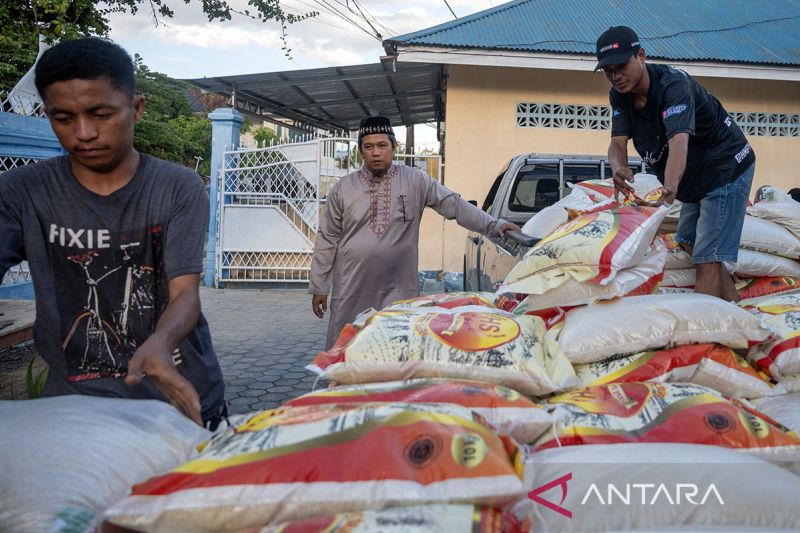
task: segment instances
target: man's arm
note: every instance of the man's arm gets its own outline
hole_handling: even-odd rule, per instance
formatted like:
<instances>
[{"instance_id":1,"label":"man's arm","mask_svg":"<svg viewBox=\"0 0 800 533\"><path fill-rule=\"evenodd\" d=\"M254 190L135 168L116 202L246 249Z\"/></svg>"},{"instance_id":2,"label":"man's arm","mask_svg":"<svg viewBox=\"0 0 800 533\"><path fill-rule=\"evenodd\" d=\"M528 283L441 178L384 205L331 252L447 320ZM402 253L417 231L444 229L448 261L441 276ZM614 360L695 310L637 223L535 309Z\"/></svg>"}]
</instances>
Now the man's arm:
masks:
<instances>
[{"instance_id":1,"label":"man's arm","mask_svg":"<svg viewBox=\"0 0 800 533\"><path fill-rule=\"evenodd\" d=\"M316 237L312 259L309 281L309 292L312 296L312 310L317 317L322 318L327 310L327 300L331 287L331 278L335 256L341 238L343 210L340 200L339 189L339 183L336 183L329 192Z\"/></svg>"},{"instance_id":2,"label":"man's arm","mask_svg":"<svg viewBox=\"0 0 800 533\"><path fill-rule=\"evenodd\" d=\"M669 152L665 170L664 183L665 191L659 201L660 204L673 202L686 167L688 149L689 133L678 133L669 139Z\"/></svg>"},{"instance_id":3,"label":"man's arm","mask_svg":"<svg viewBox=\"0 0 800 533\"><path fill-rule=\"evenodd\" d=\"M488 236L496 235L501 237L508 229L520 231L517 225L501 219L496 219L487 213L463 199L459 194L447 188L423 173L423 179L427 181L427 191L424 205L433 209L448 220L455 219L459 225L471 231L475 231Z\"/></svg>"},{"instance_id":4,"label":"man's arm","mask_svg":"<svg viewBox=\"0 0 800 533\"><path fill-rule=\"evenodd\" d=\"M628 140L628 136L612 136L608 151L608 160L612 170L615 190L615 197L618 201L620 193L624 196L635 191L628 183L634 181L633 172L628 166L628 155L627 150Z\"/></svg>"},{"instance_id":5,"label":"man's arm","mask_svg":"<svg viewBox=\"0 0 800 533\"><path fill-rule=\"evenodd\" d=\"M202 426L200 399L192 384L177 371L172 356L179 344L192 330L196 325L200 315L199 274L185 274L168 281L169 301L157 324L155 331L135 352L128 365L128 374L125 379L126 385L133 386L139 383L146 375L171 404L196 423Z\"/></svg>"},{"instance_id":6,"label":"man's arm","mask_svg":"<svg viewBox=\"0 0 800 533\"><path fill-rule=\"evenodd\" d=\"M0 186L0 282L8 270L25 259L24 249L21 224L17 216L7 203L8 192L6 187Z\"/></svg>"}]
</instances>

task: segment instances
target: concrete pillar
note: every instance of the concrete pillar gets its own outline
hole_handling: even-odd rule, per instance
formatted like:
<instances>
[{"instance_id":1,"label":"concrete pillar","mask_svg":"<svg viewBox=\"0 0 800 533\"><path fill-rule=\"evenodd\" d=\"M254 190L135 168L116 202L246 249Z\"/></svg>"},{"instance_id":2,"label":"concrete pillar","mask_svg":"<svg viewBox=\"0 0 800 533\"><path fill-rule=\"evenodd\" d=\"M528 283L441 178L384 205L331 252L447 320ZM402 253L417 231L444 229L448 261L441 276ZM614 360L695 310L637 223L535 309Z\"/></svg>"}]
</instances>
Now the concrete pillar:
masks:
<instances>
[{"instance_id":1,"label":"concrete pillar","mask_svg":"<svg viewBox=\"0 0 800 533\"><path fill-rule=\"evenodd\" d=\"M223 158L224 152L238 149L239 143L240 129L244 119L239 112L231 108L218 108L208 115L212 123L212 146L209 195L210 207L209 229L204 281L206 286L213 286L215 278L217 235L219 225L217 221L219 201L219 184L223 167Z\"/></svg>"}]
</instances>

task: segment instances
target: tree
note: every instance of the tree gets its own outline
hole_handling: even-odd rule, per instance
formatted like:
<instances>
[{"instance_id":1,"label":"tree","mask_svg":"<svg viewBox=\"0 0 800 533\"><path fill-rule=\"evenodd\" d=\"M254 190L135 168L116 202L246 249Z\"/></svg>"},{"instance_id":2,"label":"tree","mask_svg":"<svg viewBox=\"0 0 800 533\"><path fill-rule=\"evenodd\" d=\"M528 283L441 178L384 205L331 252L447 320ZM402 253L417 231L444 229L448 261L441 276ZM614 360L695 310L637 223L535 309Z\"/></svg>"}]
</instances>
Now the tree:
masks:
<instances>
[{"instance_id":1,"label":"tree","mask_svg":"<svg viewBox=\"0 0 800 533\"><path fill-rule=\"evenodd\" d=\"M252 128L252 134L258 148L264 148L276 144L280 139L276 132L269 128L265 127Z\"/></svg>"},{"instance_id":2,"label":"tree","mask_svg":"<svg viewBox=\"0 0 800 533\"><path fill-rule=\"evenodd\" d=\"M113 13L128 13L135 15L142 9L148 12L157 26L165 19L173 17L174 13L170 7L179 1L200 4L209 21L230 21L235 14L264 22L275 21L281 25L284 52L289 58L291 51L287 45L286 37L287 25L318 15L315 11L299 15L287 13L281 8L280 0L248 0L248 6L253 9L236 10L225 0L3 0L0 4L0 88L11 88L34 63L38 48L38 37L40 33L48 43L85 36L107 36L109 32L109 16Z\"/></svg>"},{"instance_id":3,"label":"tree","mask_svg":"<svg viewBox=\"0 0 800 533\"><path fill-rule=\"evenodd\" d=\"M179 163L194 169L198 158L203 158L197 170L202 175L207 176L210 171L211 123L205 114L196 115L192 113L189 103L184 93L189 89L188 83L173 79L161 73L151 71L144 63L138 53L135 57L137 92L145 97L144 113L134 132L134 146L141 152Z\"/></svg>"}]
</instances>

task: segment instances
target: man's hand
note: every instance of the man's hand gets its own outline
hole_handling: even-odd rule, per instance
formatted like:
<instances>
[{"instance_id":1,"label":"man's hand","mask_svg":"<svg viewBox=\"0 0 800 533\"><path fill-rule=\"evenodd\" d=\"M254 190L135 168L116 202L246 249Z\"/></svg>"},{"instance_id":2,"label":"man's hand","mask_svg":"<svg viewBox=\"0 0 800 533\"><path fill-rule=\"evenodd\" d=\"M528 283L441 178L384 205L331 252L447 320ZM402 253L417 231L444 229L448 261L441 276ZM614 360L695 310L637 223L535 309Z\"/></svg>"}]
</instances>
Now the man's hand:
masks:
<instances>
[{"instance_id":1,"label":"man's hand","mask_svg":"<svg viewBox=\"0 0 800 533\"><path fill-rule=\"evenodd\" d=\"M200 400L198 395L191 383L179 374L174 364L169 346L163 343L155 336L152 336L136 350L128 365L128 372L125 382L128 386L134 386L140 383L143 377L148 377L170 403L185 415L199 425L202 425Z\"/></svg>"},{"instance_id":2,"label":"man's hand","mask_svg":"<svg viewBox=\"0 0 800 533\"><path fill-rule=\"evenodd\" d=\"M504 233L509 230L521 231L521 228L517 225L513 223L509 222L505 222L498 226L496 232L499 237L503 237Z\"/></svg>"},{"instance_id":3,"label":"man's hand","mask_svg":"<svg viewBox=\"0 0 800 533\"><path fill-rule=\"evenodd\" d=\"M323 318L326 311L328 307L327 302L328 294L313 294L312 297L312 309L315 315L319 317L319 318Z\"/></svg>"},{"instance_id":4,"label":"man's hand","mask_svg":"<svg viewBox=\"0 0 800 533\"><path fill-rule=\"evenodd\" d=\"M628 194L634 194L634 189L628 183L634 183L634 176L632 171L627 165L619 168L614 172L613 179L615 190L615 200L619 202L619 195L622 194L624 199Z\"/></svg>"}]
</instances>

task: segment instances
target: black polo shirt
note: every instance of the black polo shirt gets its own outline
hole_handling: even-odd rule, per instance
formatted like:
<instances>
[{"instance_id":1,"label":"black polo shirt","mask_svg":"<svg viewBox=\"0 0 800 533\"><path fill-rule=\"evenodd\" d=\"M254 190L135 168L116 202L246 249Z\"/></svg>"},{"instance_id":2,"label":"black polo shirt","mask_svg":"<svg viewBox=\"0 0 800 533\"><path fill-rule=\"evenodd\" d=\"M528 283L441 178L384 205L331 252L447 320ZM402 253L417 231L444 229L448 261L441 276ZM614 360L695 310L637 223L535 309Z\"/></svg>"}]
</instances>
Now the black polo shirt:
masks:
<instances>
[{"instance_id":1,"label":"black polo shirt","mask_svg":"<svg viewBox=\"0 0 800 533\"><path fill-rule=\"evenodd\" d=\"M650 81L646 105L641 109L635 109L633 94L621 94L613 87L609 93L612 110L612 136L625 136L633 139L634 146L642 159L652 168L663 183L668 155L668 139L679 133L689 133L689 138L686 168L677 191L677 199L683 202L697 203L709 192L734 180L755 161L755 155L744 134L718 100L689 75L677 68L664 65L647 64Z\"/></svg>"}]
</instances>

